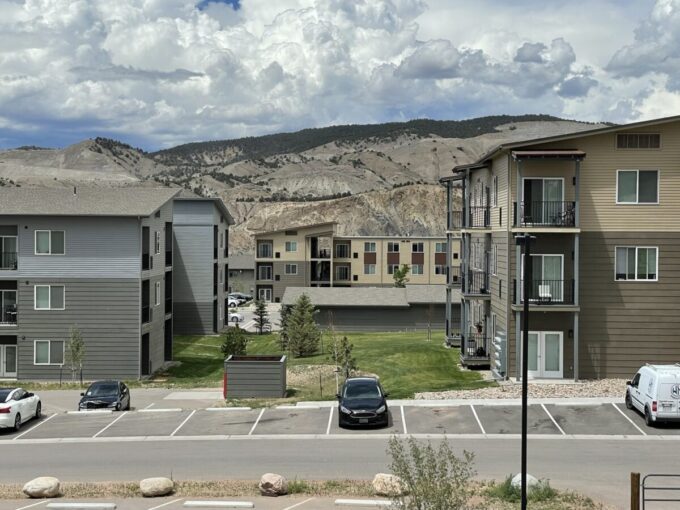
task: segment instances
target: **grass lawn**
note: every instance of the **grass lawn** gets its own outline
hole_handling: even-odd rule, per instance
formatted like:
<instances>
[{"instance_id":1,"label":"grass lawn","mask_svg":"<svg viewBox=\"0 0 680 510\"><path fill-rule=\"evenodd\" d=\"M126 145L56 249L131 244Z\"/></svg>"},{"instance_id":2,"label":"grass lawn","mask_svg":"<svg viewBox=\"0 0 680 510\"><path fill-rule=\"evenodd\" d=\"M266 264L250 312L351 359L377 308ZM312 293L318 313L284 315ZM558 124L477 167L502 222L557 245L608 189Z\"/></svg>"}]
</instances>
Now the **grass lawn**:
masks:
<instances>
[{"instance_id":1,"label":"grass lawn","mask_svg":"<svg viewBox=\"0 0 680 510\"><path fill-rule=\"evenodd\" d=\"M477 373L462 371L457 367L459 351L455 349L445 349L439 340L427 341L425 332L390 332L386 333L340 333L339 337L345 334L354 345L354 353L360 373L377 375L391 398L412 398L415 392L454 389L477 388L487 385ZM174 359L181 362L181 366L173 367L161 376L169 385L202 387L221 386L223 374L223 359L220 351L221 339L217 336L174 336ZM310 400L333 399L336 391L334 372L327 355L329 340L325 335L323 348L325 353L303 358L288 357L288 376L289 396L294 400ZM247 354L280 354L277 334L260 335L250 335ZM442 334L434 334L435 339Z\"/></svg>"}]
</instances>

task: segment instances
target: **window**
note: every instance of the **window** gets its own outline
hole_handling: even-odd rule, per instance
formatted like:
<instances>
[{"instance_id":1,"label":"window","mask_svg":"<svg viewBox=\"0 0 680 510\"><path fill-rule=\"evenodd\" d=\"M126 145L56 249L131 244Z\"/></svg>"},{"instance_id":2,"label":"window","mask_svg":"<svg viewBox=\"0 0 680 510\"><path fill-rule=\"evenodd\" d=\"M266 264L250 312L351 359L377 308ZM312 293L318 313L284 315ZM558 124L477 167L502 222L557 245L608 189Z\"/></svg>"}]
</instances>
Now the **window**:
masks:
<instances>
[{"instance_id":1,"label":"window","mask_svg":"<svg viewBox=\"0 0 680 510\"><path fill-rule=\"evenodd\" d=\"M658 281L658 276L657 270L658 264L658 247L616 247L616 272L615 279L618 281Z\"/></svg>"},{"instance_id":2,"label":"window","mask_svg":"<svg viewBox=\"0 0 680 510\"><path fill-rule=\"evenodd\" d=\"M411 273L414 275L423 275L424 270L424 266L421 264L413 264L411 267Z\"/></svg>"},{"instance_id":3,"label":"window","mask_svg":"<svg viewBox=\"0 0 680 510\"><path fill-rule=\"evenodd\" d=\"M365 242L364 245L364 251L370 253L375 253L376 251L376 243L374 242Z\"/></svg>"},{"instance_id":4,"label":"window","mask_svg":"<svg viewBox=\"0 0 680 510\"><path fill-rule=\"evenodd\" d=\"M159 282L155 282L154 302L156 306L160 305L161 293L161 285L160 280Z\"/></svg>"},{"instance_id":5,"label":"window","mask_svg":"<svg viewBox=\"0 0 680 510\"><path fill-rule=\"evenodd\" d=\"M626 134L617 134L617 149L660 149L660 134L656 133L628 133Z\"/></svg>"},{"instance_id":6,"label":"window","mask_svg":"<svg viewBox=\"0 0 680 510\"><path fill-rule=\"evenodd\" d=\"M498 204L498 176L493 176L492 185L492 207L496 207Z\"/></svg>"},{"instance_id":7,"label":"window","mask_svg":"<svg viewBox=\"0 0 680 510\"><path fill-rule=\"evenodd\" d=\"M492 273L493 275L497 275L498 267L498 247L495 243L492 247Z\"/></svg>"},{"instance_id":8,"label":"window","mask_svg":"<svg viewBox=\"0 0 680 510\"><path fill-rule=\"evenodd\" d=\"M364 274L367 275L372 275L376 274L376 268L375 264L365 264L364 267Z\"/></svg>"},{"instance_id":9,"label":"window","mask_svg":"<svg viewBox=\"0 0 680 510\"><path fill-rule=\"evenodd\" d=\"M492 312L491 317L491 328L492 340L496 338L497 326L497 316L496 314Z\"/></svg>"},{"instance_id":10,"label":"window","mask_svg":"<svg viewBox=\"0 0 680 510\"><path fill-rule=\"evenodd\" d=\"M257 254L258 258L271 258L273 253L273 246L271 242L259 242L257 248L258 253Z\"/></svg>"},{"instance_id":11,"label":"window","mask_svg":"<svg viewBox=\"0 0 680 510\"><path fill-rule=\"evenodd\" d=\"M398 253L399 251L399 243L397 242L388 242L388 246L387 251L390 253Z\"/></svg>"},{"instance_id":12,"label":"window","mask_svg":"<svg viewBox=\"0 0 680 510\"><path fill-rule=\"evenodd\" d=\"M266 265L264 266L259 266L258 271L258 279L261 280L272 280L272 266Z\"/></svg>"},{"instance_id":13,"label":"window","mask_svg":"<svg viewBox=\"0 0 680 510\"><path fill-rule=\"evenodd\" d=\"M156 254L160 254L161 240L161 232L159 231L155 231L154 234L154 253Z\"/></svg>"},{"instance_id":14,"label":"window","mask_svg":"<svg viewBox=\"0 0 680 510\"><path fill-rule=\"evenodd\" d=\"M399 269L399 265L397 264L389 264L387 267L387 271L390 275L394 274L395 271Z\"/></svg>"},{"instance_id":15,"label":"window","mask_svg":"<svg viewBox=\"0 0 680 510\"><path fill-rule=\"evenodd\" d=\"M65 231L35 230L35 255L64 255L65 251Z\"/></svg>"},{"instance_id":16,"label":"window","mask_svg":"<svg viewBox=\"0 0 680 510\"><path fill-rule=\"evenodd\" d=\"M219 274L219 283L222 284L223 282L223 271L220 267Z\"/></svg>"},{"instance_id":17,"label":"window","mask_svg":"<svg viewBox=\"0 0 680 510\"><path fill-rule=\"evenodd\" d=\"M297 242L295 241L287 241L285 244L285 251L288 252L296 252L297 250Z\"/></svg>"},{"instance_id":18,"label":"window","mask_svg":"<svg viewBox=\"0 0 680 510\"><path fill-rule=\"evenodd\" d=\"M336 266L336 280L343 281L348 281L350 278L350 270L349 266Z\"/></svg>"},{"instance_id":19,"label":"window","mask_svg":"<svg viewBox=\"0 0 680 510\"><path fill-rule=\"evenodd\" d=\"M437 275L446 275L447 273L447 269L445 265L435 265L434 268L434 274Z\"/></svg>"},{"instance_id":20,"label":"window","mask_svg":"<svg viewBox=\"0 0 680 510\"><path fill-rule=\"evenodd\" d=\"M36 340L34 343L34 365L60 365L64 363L64 341L44 340Z\"/></svg>"},{"instance_id":21,"label":"window","mask_svg":"<svg viewBox=\"0 0 680 510\"><path fill-rule=\"evenodd\" d=\"M447 247L447 243L445 242L439 242L435 243L435 252L438 253L446 253Z\"/></svg>"},{"instance_id":22,"label":"window","mask_svg":"<svg viewBox=\"0 0 680 510\"><path fill-rule=\"evenodd\" d=\"M285 264L284 271L285 275L297 275L298 273L298 265L296 264Z\"/></svg>"},{"instance_id":23,"label":"window","mask_svg":"<svg viewBox=\"0 0 680 510\"><path fill-rule=\"evenodd\" d=\"M617 170L617 204L627 204L658 203L658 171L654 170Z\"/></svg>"},{"instance_id":24,"label":"window","mask_svg":"<svg viewBox=\"0 0 680 510\"><path fill-rule=\"evenodd\" d=\"M341 244L337 244L336 247L336 257L339 258L349 258L350 248L349 244L343 243Z\"/></svg>"},{"instance_id":25,"label":"window","mask_svg":"<svg viewBox=\"0 0 680 510\"><path fill-rule=\"evenodd\" d=\"M62 310L65 308L64 297L64 285L34 285L34 310Z\"/></svg>"},{"instance_id":26,"label":"window","mask_svg":"<svg viewBox=\"0 0 680 510\"><path fill-rule=\"evenodd\" d=\"M415 253L424 253L424 243L422 242L414 242L412 245L412 252Z\"/></svg>"}]
</instances>

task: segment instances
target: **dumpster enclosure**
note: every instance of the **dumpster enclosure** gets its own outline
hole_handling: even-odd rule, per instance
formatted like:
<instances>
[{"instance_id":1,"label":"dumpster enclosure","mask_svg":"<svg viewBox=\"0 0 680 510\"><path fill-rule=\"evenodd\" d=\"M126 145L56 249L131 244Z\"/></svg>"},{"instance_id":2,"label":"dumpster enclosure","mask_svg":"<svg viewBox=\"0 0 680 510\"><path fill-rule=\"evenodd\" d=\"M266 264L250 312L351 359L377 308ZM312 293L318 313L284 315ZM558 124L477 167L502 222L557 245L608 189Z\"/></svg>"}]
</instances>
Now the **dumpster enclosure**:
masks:
<instances>
[{"instance_id":1,"label":"dumpster enclosure","mask_svg":"<svg viewBox=\"0 0 680 510\"><path fill-rule=\"evenodd\" d=\"M223 392L224 398L244 398L261 397L280 398L286 396L286 356L246 355L231 355L224 361L224 377Z\"/></svg>"}]
</instances>

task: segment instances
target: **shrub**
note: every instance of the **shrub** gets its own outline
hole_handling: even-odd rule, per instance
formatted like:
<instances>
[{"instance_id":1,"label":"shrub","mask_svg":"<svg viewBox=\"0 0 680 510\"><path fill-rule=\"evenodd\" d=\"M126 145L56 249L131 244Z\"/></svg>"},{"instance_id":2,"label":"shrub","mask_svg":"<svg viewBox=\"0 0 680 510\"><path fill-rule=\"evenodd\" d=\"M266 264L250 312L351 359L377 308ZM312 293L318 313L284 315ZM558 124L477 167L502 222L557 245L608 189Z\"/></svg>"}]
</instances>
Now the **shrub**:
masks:
<instances>
[{"instance_id":1,"label":"shrub","mask_svg":"<svg viewBox=\"0 0 680 510\"><path fill-rule=\"evenodd\" d=\"M247 338L245 332L237 324L234 328L230 328L222 334L222 339L223 341L220 349L225 358L231 355L245 355L247 350Z\"/></svg>"},{"instance_id":2,"label":"shrub","mask_svg":"<svg viewBox=\"0 0 680 510\"><path fill-rule=\"evenodd\" d=\"M487 490L487 494L492 497L508 502L519 502L521 499L521 490L519 486L512 486L512 475L509 475L502 483L493 485ZM548 480L539 480L538 485L528 488L527 497L528 501L539 502L548 501L554 499L557 495L557 491L551 487Z\"/></svg>"}]
</instances>

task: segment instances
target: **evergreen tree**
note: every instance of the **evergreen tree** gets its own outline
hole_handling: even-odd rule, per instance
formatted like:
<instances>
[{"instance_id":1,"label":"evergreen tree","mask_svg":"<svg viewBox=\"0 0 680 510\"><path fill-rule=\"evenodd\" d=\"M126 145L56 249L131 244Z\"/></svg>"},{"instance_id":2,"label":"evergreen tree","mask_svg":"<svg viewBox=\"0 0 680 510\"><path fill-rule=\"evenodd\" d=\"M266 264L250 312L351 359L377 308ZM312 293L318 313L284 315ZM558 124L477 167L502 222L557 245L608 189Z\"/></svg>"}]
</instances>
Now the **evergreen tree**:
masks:
<instances>
[{"instance_id":1,"label":"evergreen tree","mask_svg":"<svg viewBox=\"0 0 680 510\"><path fill-rule=\"evenodd\" d=\"M231 355L245 355L247 350L247 338L245 332L236 323L236 326L232 328L228 328L222 335L222 340L221 351L225 358Z\"/></svg>"},{"instance_id":2,"label":"evergreen tree","mask_svg":"<svg viewBox=\"0 0 680 510\"><path fill-rule=\"evenodd\" d=\"M263 334L264 327L270 323L269 319L269 315L266 303L261 300L255 300L255 309L254 313L255 319L255 323L259 334Z\"/></svg>"},{"instance_id":3,"label":"evergreen tree","mask_svg":"<svg viewBox=\"0 0 680 510\"><path fill-rule=\"evenodd\" d=\"M290 316L287 320L287 328L288 346L291 353L297 357L301 357L311 355L318 351L319 344L321 337L321 331L315 321L314 316L316 311L307 294L302 294L298 299L292 309Z\"/></svg>"},{"instance_id":4,"label":"evergreen tree","mask_svg":"<svg viewBox=\"0 0 680 510\"><path fill-rule=\"evenodd\" d=\"M410 266L406 264L402 264L400 268L395 269L393 273L394 286L398 288L405 288L409 280L407 276L410 270Z\"/></svg>"},{"instance_id":5,"label":"evergreen tree","mask_svg":"<svg viewBox=\"0 0 680 510\"><path fill-rule=\"evenodd\" d=\"M281 306L279 326L280 327L279 336L279 342L281 351L285 352L288 351L289 346L288 337L288 325L292 307L288 306Z\"/></svg>"}]
</instances>

